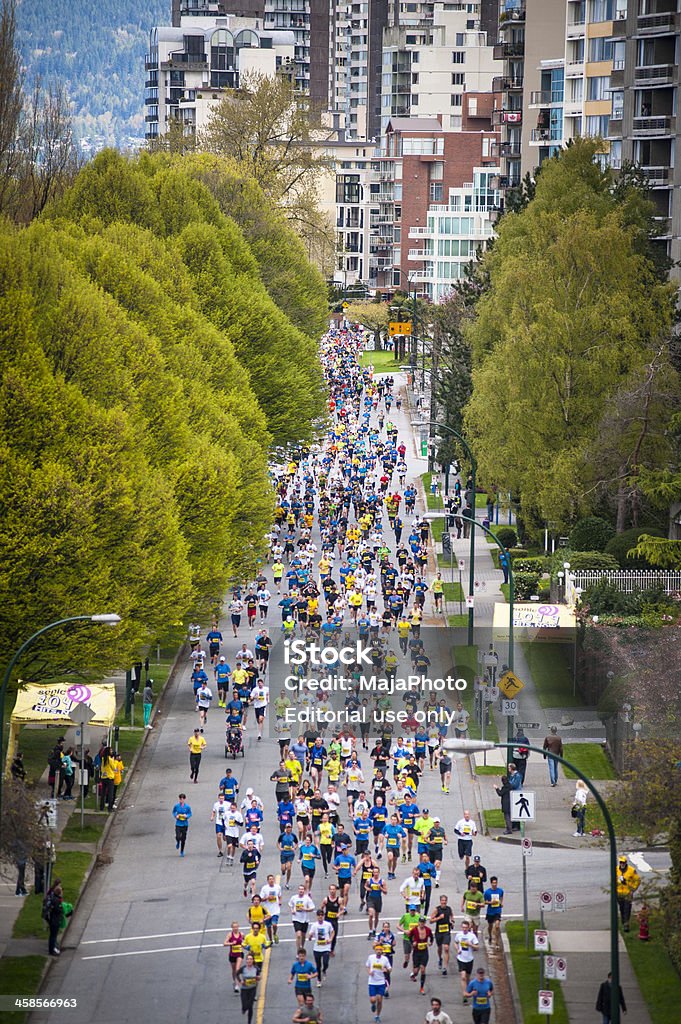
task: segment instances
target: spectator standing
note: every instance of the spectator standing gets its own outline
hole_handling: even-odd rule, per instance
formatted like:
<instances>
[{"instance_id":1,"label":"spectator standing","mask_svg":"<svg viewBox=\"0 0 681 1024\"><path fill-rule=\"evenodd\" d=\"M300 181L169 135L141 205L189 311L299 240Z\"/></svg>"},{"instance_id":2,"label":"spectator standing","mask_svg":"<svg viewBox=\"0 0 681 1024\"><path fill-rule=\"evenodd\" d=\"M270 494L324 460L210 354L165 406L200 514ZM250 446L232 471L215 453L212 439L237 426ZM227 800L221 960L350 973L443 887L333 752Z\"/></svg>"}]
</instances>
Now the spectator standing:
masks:
<instances>
[{"instance_id":1,"label":"spectator standing","mask_svg":"<svg viewBox=\"0 0 681 1024\"><path fill-rule=\"evenodd\" d=\"M617 900L624 930L629 932L629 925L632 909L633 897L640 884L640 876L624 855L620 855L618 863L617 888Z\"/></svg>"},{"instance_id":2,"label":"spectator standing","mask_svg":"<svg viewBox=\"0 0 681 1024\"><path fill-rule=\"evenodd\" d=\"M149 729L154 728L150 724L150 720L153 704L153 691L151 685L151 680L147 679L142 698L144 721L144 728Z\"/></svg>"},{"instance_id":3,"label":"spectator standing","mask_svg":"<svg viewBox=\"0 0 681 1024\"><path fill-rule=\"evenodd\" d=\"M504 834L508 835L512 834L511 805L511 794L512 790L510 785L508 776L502 775L500 781L502 785L494 787L496 792L500 799L501 809L504 816L505 826Z\"/></svg>"},{"instance_id":4,"label":"spectator standing","mask_svg":"<svg viewBox=\"0 0 681 1024\"><path fill-rule=\"evenodd\" d=\"M554 725L550 727L549 734L545 737L543 745L544 752L544 758L548 760L550 783L552 787L556 787L558 780L558 762L555 758L556 756L563 757L563 745L561 737L557 733L557 727Z\"/></svg>"},{"instance_id":5,"label":"spectator standing","mask_svg":"<svg viewBox=\"0 0 681 1024\"><path fill-rule=\"evenodd\" d=\"M521 786L524 785L527 766L527 762L529 758L529 749L530 741L524 733L522 727L518 726L515 740L516 744L513 754L515 763L518 771L521 777Z\"/></svg>"},{"instance_id":6,"label":"spectator standing","mask_svg":"<svg viewBox=\"0 0 681 1024\"><path fill-rule=\"evenodd\" d=\"M584 836L585 832L585 826L586 806L588 794L588 789L585 782L578 778L576 785L572 813L577 822L577 830L572 834L576 837Z\"/></svg>"}]
</instances>

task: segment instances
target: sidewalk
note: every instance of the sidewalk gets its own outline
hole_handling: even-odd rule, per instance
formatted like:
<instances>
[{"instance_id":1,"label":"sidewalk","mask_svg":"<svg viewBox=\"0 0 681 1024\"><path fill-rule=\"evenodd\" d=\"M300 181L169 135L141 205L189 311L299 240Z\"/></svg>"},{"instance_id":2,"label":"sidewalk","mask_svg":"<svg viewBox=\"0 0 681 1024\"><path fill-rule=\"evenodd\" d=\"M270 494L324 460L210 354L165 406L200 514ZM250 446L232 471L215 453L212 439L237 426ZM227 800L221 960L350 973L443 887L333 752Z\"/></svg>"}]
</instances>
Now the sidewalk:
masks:
<instances>
[{"instance_id":1,"label":"sidewalk","mask_svg":"<svg viewBox=\"0 0 681 1024\"><path fill-rule=\"evenodd\" d=\"M562 984L571 1024L591 1024L595 1018L595 1000L598 989L610 969L610 931L603 928L602 912L592 916L584 909L574 909L565 913L546 915L546 927L550 930L552 952L565 955L569 961L568 980ZM600 838L574 838L574 822L570 815L576 782L565 778L561 768L557 786L551 788L547 763L537 754L531 754L528 764L527 788L535 793L536 821L526 826L526 833L537 847L560 849L602 849L604 840ZM602 742L606 732L593 707L542 707L522 645L516 642L514 649L514 672L526 684L519 698L519 721L532 745L541 747L551 725L556 725L563 742ZM475 529L475 642L480 651L493 641L492 626L495 602L506 602L499 586L504 579L492 560L493 544L488 543L484 531ZM506 766L508 753L500 749L474 755L469 760L472 775L459 771L464 798L477 805L478 817L483 822L483 810L499 808L499 799L494 789L499 777L474 771L477 766ZM639 1024L652 1024L621 935L619 939L621 982L631 1020ZM470 539L452 541L454 582L458 582L458 560L463 559L465 566L462 576L464 594L468 593ZM500 828L488 831L491 839L518 848L521 836L504 837ZM507 721L496 702L492 709L500 738L506 738ZM507 659L507 643L495 643L501 666ZM461 627L455 633L458 643L466 644L466 629ZM447 614L459 613L457 602L446 607ZM476 519L486 518L486 509L476 509ZM441 567L445 580L451 580L449 567ZM427 460L422 458L423 472L427 471ZM530 910L530 918L539 917L538 912ZM436 555L442 545L436 544Z\"/></svg>"}]
</instances>

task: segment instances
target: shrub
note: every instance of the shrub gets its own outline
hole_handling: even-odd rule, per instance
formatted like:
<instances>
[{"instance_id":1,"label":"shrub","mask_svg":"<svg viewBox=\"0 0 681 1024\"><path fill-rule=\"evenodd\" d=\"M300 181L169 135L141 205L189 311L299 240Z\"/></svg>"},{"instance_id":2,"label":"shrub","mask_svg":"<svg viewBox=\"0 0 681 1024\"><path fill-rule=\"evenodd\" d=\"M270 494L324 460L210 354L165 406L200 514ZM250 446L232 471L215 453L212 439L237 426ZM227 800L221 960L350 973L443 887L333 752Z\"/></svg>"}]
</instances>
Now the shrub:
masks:
<instances>
[{"instance_id":1,"label":"shrub","mask_svg":"<svg viewBox=\"0 0 681 1024\"><path fill-rule=\"evenodd\" d=\"M569 535L569 547L576 551L595 551L602 552L615 533L614 529L609 522L597 516L587 516L576 523Z\"/></svg>"},{"instance_id":2,"label":"shrub","mask_svg":"<svg viewBox=\"0 0 681 1024\"><path fill-rule=\"evenodd\" d=\"M516 560L520 559L524 559L528 557L528 552L526 548L517 547L512 549L508 552L511 563L515 565Z\"/></svg>"},{"instance_id":3,"label":"shrub","mask_svg":"<svg viewBox=\"0 0 681 1024\"><path fill-rule=\"evenodd\" d=\"M620 592L614 585L603 579L593 586L586 589L583 596L583 602L588 605L590 614L606 615L611 614L625 617L632 616L643 617L642 624L652 627L659 627L670 618L675 621L679 612L678 604L660 588L645 590L636 589L631 593Z\"/></svg>"},{"instance_id":4,"label":"shrub","mask_svg":"<svg viewBox=\"0 0 681 1024\"><path fill-rule=\"evenodd\" d=\"M536 572L542 574L546 569L546 560L543 556L523 557L519 557L517 553L520 549L515 549L513 560L513 568L515 572Z\"/></svg>"},{"instance_id":5,"label":"shrub","mask_svg":"<svg viewBox=\"0 0 681 1024\"><path fill-rule=\"evenodd\" d=\"M516 547L518 542L517 538L516 531L510 527L501 527L496 532L497 539L508 549Z\"/></svg>"},{"instance_id":6,"label":"shrub","mask_svg":"<svg viewBox=\"0 0 681 1024\"><path fill-rule=\"evenodd\" d=\"M537 572L514 572L513 578L514 584L514 594L515 600L522 601L527 600L533 595L538 594L538 586L541 575Z\"/></svg>"},{"instance_id":7,"label":"shrub","mask_svg":"<svg viewBox=\"0 0 681 1024\"><path fill-rule=\"evenodd\" d=\"M551 582L549 577L544 579L540 579L539 584L538 595L541 601L550 601L551 595Z\"/></svg>"},{"instance_id":8,"label":"shrub","mask_svg":"<svg viewBox=\"0 0 681 1024\"><path fill-rule=\"evenodd\" d=\"M658 529L650 527L635 527L615 535L609 540L605 548L605 553L612 555L621 567L629 569L642 569L649 568L649 564L645 558L628 557L627 552L637 545L639 536L643 534L659 537L663 537L664 533Z\"/></svg>"},{"instance_id":9,"label":"shrub","mask_svg":"<svg viewBox=\"0 0 681 1024\"><path fill-rule=\"evenodd\" d=\"M620 567L616 559L611 555L598 551L574 551L569 553L566 560L570 562L570 571L585 570L618 570Z\"/></svg>"}]
</instances>

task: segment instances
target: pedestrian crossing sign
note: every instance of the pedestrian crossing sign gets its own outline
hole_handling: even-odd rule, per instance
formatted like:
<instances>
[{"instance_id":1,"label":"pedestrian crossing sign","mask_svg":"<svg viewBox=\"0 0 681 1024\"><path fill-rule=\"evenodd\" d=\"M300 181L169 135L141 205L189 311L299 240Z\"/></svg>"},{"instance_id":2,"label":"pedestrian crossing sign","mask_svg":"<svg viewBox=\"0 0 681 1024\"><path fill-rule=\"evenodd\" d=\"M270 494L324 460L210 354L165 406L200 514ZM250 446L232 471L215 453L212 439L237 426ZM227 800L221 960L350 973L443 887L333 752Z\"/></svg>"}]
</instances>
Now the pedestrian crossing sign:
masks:
<instances>
[{"instance_id":1,"label":"pedestrian crossing sign","mask_svg":"<svg viewBox=\"0 0 681 1024\"><path fill-rule=\"evenodd\" d=\"M525 685L512 671L508 670L500 676L498 683L498 688L502 691L506 698L511 699L518 695Z\"/></svg>"}]
</instances>

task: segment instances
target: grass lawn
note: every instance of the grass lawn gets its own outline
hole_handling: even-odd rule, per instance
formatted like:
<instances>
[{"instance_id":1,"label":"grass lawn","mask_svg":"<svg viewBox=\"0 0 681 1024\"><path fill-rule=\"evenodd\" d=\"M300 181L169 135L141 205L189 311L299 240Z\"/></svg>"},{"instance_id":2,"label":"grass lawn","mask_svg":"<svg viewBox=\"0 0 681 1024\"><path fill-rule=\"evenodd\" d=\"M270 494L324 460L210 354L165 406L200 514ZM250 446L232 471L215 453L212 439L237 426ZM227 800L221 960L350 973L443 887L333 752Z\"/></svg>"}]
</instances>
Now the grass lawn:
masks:
<instances>
[{"instance_id":1,"label":"grass lawn","mask_svg":"<svg viewBox=\"0 0 681 1024\"><path fill-rule=\"evenodd\" d=\"M510 585L502 583L500 585L500 589L507 603L509 602L510 590Z\"/></svg>"},{"instance_id":2,"label":"grass lawn","mask_svg":"<svg viewBox=\"0 0 681 1024\"><path fill-rule=\"evenodd\" d=\"M429 471L421 475L421 478L426 496L427 509L431 511L440 510L444 509L444 503L442 498L431 494L431 485L432 475Z\"/></svg>"},{"instance_id":3,"label":"grass lawn","mask_svg":"<svg viewBox=\"0 0 681 1024\"><path fill-rule=\"evenodd\" d=\"M372 350L366 350L360 356L360 365L363 367L373 364L375 373L391 373L400 372L400 362L394 358L394 352L385 350L376 351Z\"/></svg>"},{"instance_id":4,"label":"grass lawn","mask_svg":"<svg viewBox=\"0 0 681 1024\"><path fill-rule=\"evenodd\" d=\"M57 856L52 872L52 879L61 878L66 900L74 905L80 891L85 873L92 859L92 853L77 851L57 851ZM43 895L32 894L25 898L23 906L15 922L12 934L14 938L46 937L46 926L41 917Z\"/></svg>"},{"instance_id":5,"label":"grass lawn","mask_svg":"<svg viewBox=\"0 0 681 1024\"><path fill-rule=\"evenodd\" d=\"M24 754L24 765L27 771L28 777L31 781L38 781L47 767L47 758L60 736L64 736L66 726L61 725L47 727L39 726L23 726L19 732L18 749Z\"/></svg>"},{"instance_id":6,"label":"grass lawn","mask_svg":"<svg viewBox=\"0 0 681 1024\"><path fill-rule=\"evenodd\" d=\"M664 923L659 913L652 913L650 920L650 939L646 942L639 941L636 929L632 926L632 932L622 934L630 956L630 960L652 1020L657 1024L676 1024L679 1018L679 1006L681 1002L681 979L668 955L664 938Z\"/></svg>"},{"instance_id":7,"label":"grass lawn","mask_svg":"<svg viewBox=\"0 0 681 1024\"><path fill-rule=\"evenodd\" d=\"M565 743L564 748L564 757L571 762L592 780L611 780L615 778L614 768L601 745L592 743ZM565 778L574 779L578 777L568 769L564 769Z\"/></svg>"},{"instance_id":8,"label":"grass lawn","mask_svg":"<svg viewBox=\"0 0 681 1024\"><path fill-rule=\"evenodd\" d=\"M504 520L508 518L504 513L500 512L500 521L498 525L494 524L489 527L496 533L498 529L505 528L509 528L516 532L517 537L517 529L515 524L509 524ZM498 549L496 543L489 534L485 534L486 542L492 545L493 544ZM487 503L484 501L483 505Z\"/></svg>"},{"instance_id":9,"label":"grass lawn","mask_svg":"<svg viewBox=\"0 0 681 1024\"><path fill-rule=\"evenodd\" d=\"M527 643L522 644L523 649L541 706L545 708L582 707L583 702L578 693L573 693L573 674L570 662L571 648L569 644L545 642Z\"/></svg>"},{"instance_id":10,"label":"grass lawn","mask_svg":"<svg viewBox=\"0 0 681 1024\"><path fill-rule=\"evenodd\" d=\"M505 929L509 941L514 974L519 993L522 1010L522 1017L524 1024L544 1024L548 1019L553 1024L568 1024L568 1013L560 982L544 980L544 989L554 991L554 1013L550 1018L538 1013L538 1000L537 996L540 986L540 954L525 949L524 925L522 921L506 923ZM533 947L533 930L541 926L538 920L530 920L529 925L530 943Z\"/></svg>"},{"instance_id":11,"label":"grass lawn","mask_svg":"<svg viewBox=\"0 0 681 1024\"><path fill-rule=\"evenodd\" d=\"M0 996L34 996L38 993L44 967L47 957L33 955L21 957L3 957L0 961ZM23 1024L27 1016L27 1012L13 1012L9 1015L0 1014L1 1019L11 1020L13 1024Z\"/></svg>"},{"instance_id":12,"label":"grass lawn","mask_svg":"<svg viewBox=\"0 0 681 1024\"><path fill-rule=\"evenodd\" d=\"M477 672L477 646L453 645L452 654L456 671L457 677L466 679L468 685L466 690L461 692L461 700L470 715L468 734L471 739L480 739L481 731L474 717L474 679ZM496 723L492 716L490 724L485 727L485 738L494 741L499 739ZM467 615L464 622L467 624Z\"/></svg>"},{"instance_id":13,"label":"grass lawn","mask_svg":"<svg viewBox=\"0 0 681 1024\"><path fill-rule=\"evenodd\" d=\"M434 518L431 522L431 531L433 539L436 543L441 543L444 529L445 520L443 516L439 518Z\"/></svg>"},{"instance_id":14,"label":"grass lawn","mask_svg":"<svg viewBox=\"0 0 681 1024\"><path fill-rule=\"evenodd\" d=\"M462 586L457 582L452 583L448 582L444 584L444 592L445 600L452 603L466 600L465 597Z\"/></svg>"},{"instance_id":15,"label":"grass lawn","mask_svg":"<svg viewBox=\"0 0 681 1024\"><path fill-rule=\"evenodd\" d=\"M451 628L466 628L468 624L468 614L453 614L448 616L448 626Z\"/></svg>"},{"instance_id":16,"label":"grass lawn","mask_svg":"<svg viewBox=\"0 0 681 1024\"><path fill-rule=\"evenodd\" d=\"M500 808L483 810L483 818L488 828L505 828L505 822L503 813ZM475 769L478 774L480 769Z\"/></svg>"},{"instance_id":17,"label":"grass lawn","mask_svg":"<svg viewBox=\"0 0 681 1024\"><path fill-rule=\"evenodd\" d=\"M475 504L476 508L487 508L487 498L486 494L477 492L476 495L476 499Z\"/></svg>"},{"instance_id":18,"label":"grass lawn","mask_svg":"<svg viewBox=\"0 0 681 1024\"><path fill-rule=\"evenodd\" d=\"M93 817L86 814L84 818L84 827L82 832L80 826L80 810L78 806L71 815L61 835L61 842L67 842L96 843L101 836L106 821L106 817L102 816Z\"/></svg>"},{"instance_id":19,"label":"grass lawn","mask_svg":"<svg viewBox=\"0 0 681 1024\"><path fill-rule=\"evenodd\" d=\"M504 766L498 765L476 765L475 771L477 775L483 775L500 776L506 772Z\"/></svg>"}]
</instances>

